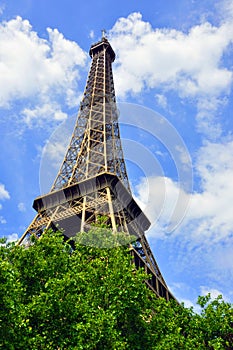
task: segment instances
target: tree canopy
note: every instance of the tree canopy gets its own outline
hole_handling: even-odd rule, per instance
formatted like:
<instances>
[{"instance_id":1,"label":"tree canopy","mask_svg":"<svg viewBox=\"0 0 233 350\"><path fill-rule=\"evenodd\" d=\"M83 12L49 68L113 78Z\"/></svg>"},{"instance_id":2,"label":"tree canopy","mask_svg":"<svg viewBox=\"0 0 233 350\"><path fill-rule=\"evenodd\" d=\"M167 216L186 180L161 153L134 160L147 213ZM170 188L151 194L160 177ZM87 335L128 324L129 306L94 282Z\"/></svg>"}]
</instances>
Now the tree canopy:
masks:
<instances>
[{"instance_id":1,"label":"tree canopy","mask_svg":"<svg viewBox=\"0 0 233 350\"><path fill-rule=\"evenodd\" d=\"M121 245L126 242L123 234L112 234L108 228L91 228L87 235L79 234L74 250L69 242L65 242L61 233L49 231L29 247L2 244L0 248L0 348L8 350L21 349L78 349L93 349L110 350L128 349L132 350L143 349L233 349L233 306L220 298L210 301L210 296L200 297L198 301L201 308L200 314L175 302L167 302L156 297L144 282L147 277L143 271L135 269L129 251L128 245ZM99 243L94 246L89 245L94 240Z\"/></svg>"}]
</instances>

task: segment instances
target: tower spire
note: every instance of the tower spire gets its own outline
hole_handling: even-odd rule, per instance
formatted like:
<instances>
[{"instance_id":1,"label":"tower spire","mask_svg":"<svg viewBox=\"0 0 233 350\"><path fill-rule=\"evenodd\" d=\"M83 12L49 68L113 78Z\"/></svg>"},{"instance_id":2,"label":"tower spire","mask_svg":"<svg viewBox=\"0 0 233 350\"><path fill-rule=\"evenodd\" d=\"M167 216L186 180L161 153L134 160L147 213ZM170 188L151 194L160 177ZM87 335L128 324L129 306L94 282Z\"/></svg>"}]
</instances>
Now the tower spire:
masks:
<instances>
[{"instance_id":1,"label":"tower spire","mask_svg":"<svg viewBox=\"0 0 233 350\"><path fill-rule=\"evenodd\" d=\"M148 275L148 284L158 296L164 297L168 300L174 298L169 291L147 241L144 233L150 226L150 222L134 200L131 193L126 168L121 142L112 70L112 64L115 59L115 53L105 35L105 31L102 31L102 40L92 45L89 52L92 62L74 130L65 156L56 178L49 193L34 199L33 208L38 212L34 219L20 239L19 244L25 243L32 235L38 238L50 227L56 230L58 226L63 232L64 236L68 238L75 236L77 232L88 231L90 227L97 219L99 215L107 216L107 222L114 231L125 232L136 237L136 242L130 247L136 267L144 267Z\"/></svg>"},{"instance_id":2,"label":"tower spire","mask_svg":"<svg viewBox=\"0 0 233 350\"><path fill-rule=\"evenodd\" d=\"M106 33L107 33L105 29L102 29L101 31L102 35L102 39L106 38Z\"/></svg>"},{"instance_id":3,"label":"tower spire","mask_svg":"<svg viewBox=\"0 0 233 350\"><path fill-rule=\"evenodd\" d=\"M92 59L92 63L80 108L75 128L63 163L52 187L51 191L63 188L67 186L92 177L103 172L109 172L117 175L119 179L123 182L128 191L130 190L120 138L120 132L118 122L118 114L113 80L112 67L112 63L115 59L115 53L105 37L101 41L91 46L89 53Z\"/></svg>"}]
</instances>

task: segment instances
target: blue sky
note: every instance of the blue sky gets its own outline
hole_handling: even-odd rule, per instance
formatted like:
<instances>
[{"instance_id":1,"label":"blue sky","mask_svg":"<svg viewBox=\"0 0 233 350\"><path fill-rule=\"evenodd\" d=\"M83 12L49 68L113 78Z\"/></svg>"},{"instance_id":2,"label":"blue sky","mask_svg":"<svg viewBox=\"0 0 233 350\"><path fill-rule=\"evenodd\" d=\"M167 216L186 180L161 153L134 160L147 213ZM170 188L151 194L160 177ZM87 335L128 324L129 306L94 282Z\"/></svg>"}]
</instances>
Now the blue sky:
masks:
<instances>
[{"instance_id":1,"label":"blue sky","mask_svg":"<svg viewBox=\"0 0 233 350\"><path fill-rule=\"evenodd\" d=\"M0 144L1 148L0 159L0 234L12 239L21 235L35 214L32 208L33 199L42 193L48 191L65 151L85 85L90 63L88 53L90 45L101 37L101 29L105 28L109 39L117 55L113 68L116 93L119 104L122 141L132 188L139 202L152 222L152 226L147 235L154 253L165 279L173 293L188 305L195 303L198 295L212 292L213 297L221 292L226 300L233 301L233 260L233 217L232 213L233 193L232 180L233 176L232 93L233 68L232 63L233 49L233 1L195 0L114 2L104 1L86 1L21 0L16 1L0 1Z\"/></svg>"}]
</instances>

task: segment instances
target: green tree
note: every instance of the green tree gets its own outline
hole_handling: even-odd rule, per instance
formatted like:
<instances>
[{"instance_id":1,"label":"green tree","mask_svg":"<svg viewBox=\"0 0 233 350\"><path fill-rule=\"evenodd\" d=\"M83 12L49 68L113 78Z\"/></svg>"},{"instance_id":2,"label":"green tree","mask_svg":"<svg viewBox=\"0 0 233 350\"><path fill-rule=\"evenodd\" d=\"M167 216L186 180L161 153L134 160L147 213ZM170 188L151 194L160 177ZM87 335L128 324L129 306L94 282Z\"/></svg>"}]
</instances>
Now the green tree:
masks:
<instances>
[{"instance_id":1,"label":"green tree","mask_svg":"<svg viewBox=\"0 0 233 350\"><path fill-rule=\"evenodd\" d=\"M134 269L128 247L128 237L123 234L114 234L102 224L102 227L93 227L87 234L78 234L74 250L69 242L65 242L61 233L49 231L39 240L35 240L29 248L3 244L0 248L0 349L35 349L94 349L131 349L232 349L232 306L219 298L213 301L206 297L200 297L199 302L202 308L201 314L195 314L192 309L187 309L175 302L168 303L163 299L157 299L144 282L147 277L143 271Z\"/></svg>"}]
</instances>

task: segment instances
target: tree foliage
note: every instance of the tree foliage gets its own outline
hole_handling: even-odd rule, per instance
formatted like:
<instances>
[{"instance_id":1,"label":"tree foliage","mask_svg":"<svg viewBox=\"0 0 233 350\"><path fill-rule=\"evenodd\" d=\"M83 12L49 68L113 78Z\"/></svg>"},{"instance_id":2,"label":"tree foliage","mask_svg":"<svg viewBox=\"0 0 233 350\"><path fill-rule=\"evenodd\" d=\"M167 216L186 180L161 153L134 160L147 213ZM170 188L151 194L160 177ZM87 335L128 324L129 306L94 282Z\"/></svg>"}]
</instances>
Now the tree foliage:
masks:
<instances>
[{"instance_id":1,"label":"tree foliage","mask_svg":"<svg viewBox=\"0 0 233 350\"><path fill-rule=\"evenodd\" d=\"M81 349L105 349L110 350L117 349L190 349L233 349L233 310L231 305L223 301L220 297L212 301L209 296L199 298L198 302L202 309L201 314L196 314L192 309L188 309L174 302L169 303L162 299L157 299L144 282L146 276L142 270L136 270L132 262L127 245L121 244L128 241L123 234L113 235L108 228L92 228L87 235L79 234L74 250L69 243L64 241L62 234L49 231L39 240L35 240L29 248L3 244L0 248L0 348L8 350L21 349ZM90 242L98 242L97 246L91 246Z\"/></svg>"}]
</instances>

